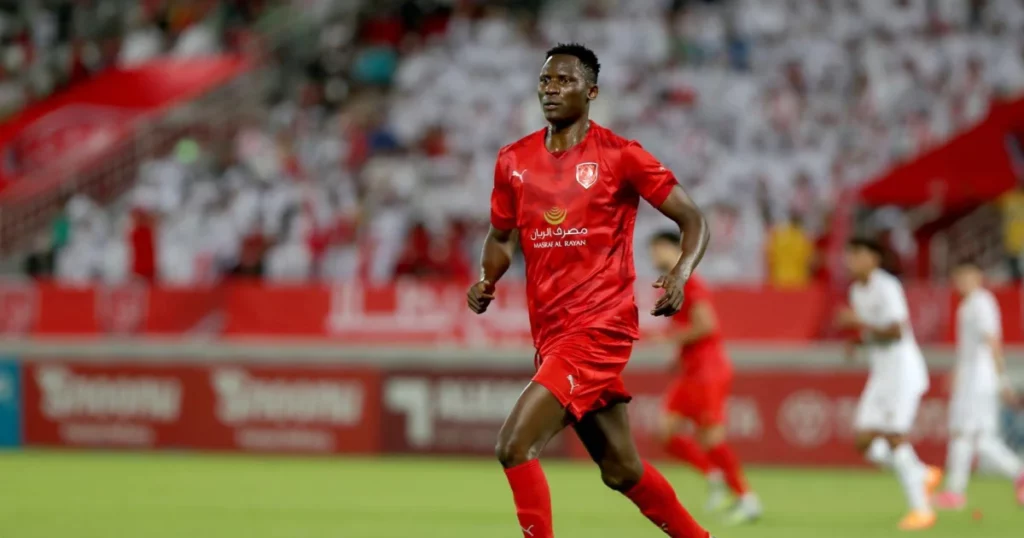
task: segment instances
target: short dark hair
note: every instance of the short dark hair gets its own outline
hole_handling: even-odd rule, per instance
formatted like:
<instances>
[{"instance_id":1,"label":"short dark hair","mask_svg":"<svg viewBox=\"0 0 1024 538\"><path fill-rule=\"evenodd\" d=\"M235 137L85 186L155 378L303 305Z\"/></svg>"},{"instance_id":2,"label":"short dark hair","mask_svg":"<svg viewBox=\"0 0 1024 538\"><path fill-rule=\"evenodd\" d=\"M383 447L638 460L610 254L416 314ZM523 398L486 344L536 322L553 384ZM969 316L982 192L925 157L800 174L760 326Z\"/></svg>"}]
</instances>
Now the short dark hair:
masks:
<instances>
[{"instance_id":1,"label":"short dark hair","mask_svg":"<svg viewBox=\"0 0 1024 538\"><path fill-rule=\"evenodd\" d=\"M548 50L545 58L548 59L556 55L566 55L576 57L580 62L588 81L592 84L597 84L598 79L601 66L595 53L584 45L575 42L571 43L560 43Z\"/></svg>"},{"instance_id":2,"label":"short dark hair","mask_svg":"<svg viewBox=\"0 0 1024 538\"><path fill-rule=\"evenodd\" d=\"M882 258L884 257L884 250L880 242L870 237L858 236L850 238L847 242L847 248L856 249L864 249L869 251Z\"/></svg>"},{"instance_id":3,"label":"short dark hair","mask_svg":"<svg viewBox=\"0 0 1024 538\"><path fill-rule=\"evenodd\" d=\"M966 269L979 270L983 270L981 265L976 259L969 257L957 260L953 265L954 270Z\"/></svg>"},{"instance_id":4,"label":"short dark hair","mask_svg":"<svg viewBox=\"0 0 1024 538\"><path fill-rule=\"evenodd\" d=\"M678 232L670 230L663 230L651 236L650 243L652 245L664 242L665 243L670 243L674 245L679 245L681 238L680 234Z\"/></svg>"}]
</instances>

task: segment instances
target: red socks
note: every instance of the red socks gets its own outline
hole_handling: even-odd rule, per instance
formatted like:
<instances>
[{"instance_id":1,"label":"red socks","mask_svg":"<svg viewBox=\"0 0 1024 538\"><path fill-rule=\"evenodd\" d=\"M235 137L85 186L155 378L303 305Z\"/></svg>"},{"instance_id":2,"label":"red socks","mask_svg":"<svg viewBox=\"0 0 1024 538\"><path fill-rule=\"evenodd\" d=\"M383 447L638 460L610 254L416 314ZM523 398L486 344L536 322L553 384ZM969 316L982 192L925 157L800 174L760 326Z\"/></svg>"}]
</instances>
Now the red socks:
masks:
<instances>
[{"instance_id":1,"label":"red socks","mask_svg":"<svg viewBox=\"0 0 1024 538\"><path fill-rule=\"evenodd\" d=\"M709 474L713 467L712 463L700 445L691 437L677 435L672 437L664 448L673 457L689 464L705 475Z\"/></svg>"},{"instance_id":2,"label":"red socks","mask_svg":"<svg viewBox=\"0 0 1024 538\"><path fill-rule=\"evenodd\" d=\"M723 471L726 482L730 488L738 497L750 491L738 459L733 451L726 443L722 443L708 451L707 456L714 466L719 468Z\"/></svg>"},{"instance_id":3,"label":"red socks","mask_svg":"<svg viewBox=\"0 0 1024 538\"><path fill-rule=\"evenodd\" d=\"M709 538L710 534L696 522L679 502L671 486L663 476L652 466L644 461L644 472L639 482L624 494L639 508L643 515L669 536L673 538Z\"/></svg>"},{"instance_id":4,"label":"red socks","mask_svg":"<svg viewBox=\"0 0 1024 538\"><path fill-rule=\"evenodd\" d=\"M505 470L506 476L511 487L517 511L517 515L524 538L553 538L552 510L549 487L545 476L538 460L534 459L525 463Z\"/></svg>"}]
</instances>

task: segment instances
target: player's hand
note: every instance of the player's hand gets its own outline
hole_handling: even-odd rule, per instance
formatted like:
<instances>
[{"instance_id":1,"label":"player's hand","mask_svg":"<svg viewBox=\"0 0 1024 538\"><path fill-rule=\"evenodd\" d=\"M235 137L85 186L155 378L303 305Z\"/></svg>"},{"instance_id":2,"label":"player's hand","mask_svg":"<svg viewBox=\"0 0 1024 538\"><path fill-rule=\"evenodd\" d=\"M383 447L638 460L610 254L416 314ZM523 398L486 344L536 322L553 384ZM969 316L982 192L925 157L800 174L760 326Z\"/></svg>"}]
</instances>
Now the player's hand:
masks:
<instances>
[{"instance_id":1,"label":"player's hand","mask_svg":"<svg viewBox=\"0 0 1024 538\"><path fill-rule=\"evenodd\" d=\"M851 363L856 362L857 358L857 344L852 341L846 341L844 344L844 360Z\"/></svg>"},{"instance_id":2,"label":"player's hand","mask_svg":"<svg viewBox=\"0 0 1024 538\"><path fill-rule=\"evenodd\" d=\"M861 321L854 311L850 307L845 307L840 309L836 316L835 323L839 329L847 330L859 328Z\"/></svg>"},{"instance_id":3,"label":"player's hand","mask_svg":"<svg viewBox=\"0 0 1024 538\"><path fill-rule=\"evenodd\" d=\"M664 290L664 294L660 297L651 311L651 315L658 316L670 317L678 313L682 306L684 298L683 287L686 281L678 275L670 273L659 278L653 285L654 288L659 288Z\"/></svg>"},{"instance_id":4,"label":"player's hand","mask_svg":"<svg viewBox=\"0 0 1024 538\"><path fill-rule=\"evenodd\" d=\"M494 299L495 286L490 282L486 280L482 280L473 284L469 289L467 293L467 303L470 309L477 314L481 314L486 311L489 305Z\"/></svg>"}]
</instances>

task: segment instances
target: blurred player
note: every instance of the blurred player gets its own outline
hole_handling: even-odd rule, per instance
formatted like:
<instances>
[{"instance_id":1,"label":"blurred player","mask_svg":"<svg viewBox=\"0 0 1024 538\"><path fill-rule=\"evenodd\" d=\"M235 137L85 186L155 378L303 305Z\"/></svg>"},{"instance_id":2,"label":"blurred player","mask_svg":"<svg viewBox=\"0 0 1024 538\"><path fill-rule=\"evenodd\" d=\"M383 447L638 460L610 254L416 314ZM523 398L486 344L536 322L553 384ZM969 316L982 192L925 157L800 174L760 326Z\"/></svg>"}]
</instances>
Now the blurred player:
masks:
<instances>
[{"instance_id":1,"label":"blurred player","mask_svg":"<svg viewBox=\"0 0 1024 538\"><path fill-rule=\"evenodd\" d=\"M957 313L957 348L958 360L954 373L950 411L950 429L951 438L947 455L947 478L944 491L935 498L935 505L941 509L963 509L966 503L965 493L975 453L983 464L1014 482L1017 502L1024 507L1024 467L1019 457L999 439L998 418L1000 397L1008 405L1017 406L1018 398L1005 376L1005 360L1002 349L1000 312L995 297L983 287L983 274L979 267L971 263L962 263L955 268L953 275L954 284L961 298Z\"/></svg>"},{"instance_id":2,"label":"blurred player","mask_svg":"<svg viewBox=\"0 0 1024 538\"><path fill-rule=\"evenodd\" d=\"M941 470L923 465L906 437L914 423L920 401L929 385L926 364L912 332L907 304L902 285L895 277L881 269L882 248L873 240L854 238L847 245L845 263L854 281L850 291L851 308L840 312L838 320L839 327L857 332L870 361L870 375L858 406L855 422L858 449L874 464L894 470L904 491L911 511L898 525L902 530L923 530L934 525L936 517L929 501L930 492L941 480Z\"/></svg>"},{"instance_id":3,"label":"blurred player","mask_svg":"<svg viewBox=\"0 0 1024 538\"><path fill-rule=\"evenodd\" d=\"M598 97L599 62L593 52L578 44L551 48L540 73L536 91L549 126L499 150L491 201L491 228L483 246L481 280L468 290L468 307L482 314L495 297L495 285L509 267L518 238L526 263L528 304L534 342L536 375L520 396L499 433L496 454L506 471L524 538L553 537L551 501L547 480L536 458L555 435L570 424L600 469L604 484L628 497L652 523L671 537L706 538L708 534L681 505L666 478L639 457L629 427L626 404L631 398L620 378L638 334L638 313L634 298L633 233L639 199L643 198L677 223L683 238L677 263L653 285L665 291L650 314L658 316L673 316L683 304L683 287L703 255L708 238L707 221L677 183L676 178L638 144L624 139L589 120L589 103Z\"/></svg>"},{"instance_id":4,"label":"blurred player","mask_svg":"<svg viewBox=\"0 0 1024 538\"><path fill-rule=\"evenodd\" d=\"M708 510L721 509L727 500L725 482L738 500L727 519L735 524L753 521L760 517L762 510L758 497L749 487L738 459L726 441L725 410L732 379L732 369L724 347L710 293L698 275L692 275L684 287L685 303L682 310L674 317L671 338L680 347L677 377L668 390L659 431L661 444L670 455L691 464L707 478L709 487ZM680 236L674 232L662 232L651 239L650 252L655 267L663 273L671 270L679 256Z\"/></svg>"}]
</instances>

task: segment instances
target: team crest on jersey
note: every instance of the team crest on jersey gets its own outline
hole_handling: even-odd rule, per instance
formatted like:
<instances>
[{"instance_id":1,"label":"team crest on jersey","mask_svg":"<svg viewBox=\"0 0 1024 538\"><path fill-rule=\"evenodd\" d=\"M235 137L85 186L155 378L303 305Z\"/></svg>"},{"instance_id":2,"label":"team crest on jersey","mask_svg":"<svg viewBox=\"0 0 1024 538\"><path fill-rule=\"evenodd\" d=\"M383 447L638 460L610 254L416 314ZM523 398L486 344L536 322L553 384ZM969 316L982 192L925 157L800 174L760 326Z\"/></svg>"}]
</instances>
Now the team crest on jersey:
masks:
<instances>
[{"instance_id":1,"label":"team crest on jersey","mask_svg":"<svg viewBox=\"0 0 1024 538\"><path fill-rule=\"evenodd\" d=\"M585 188L588 189L596 183L598 179L598 164L593 162L582 163L576 165L576 181Z\"/></svg>"}]
</instances>

